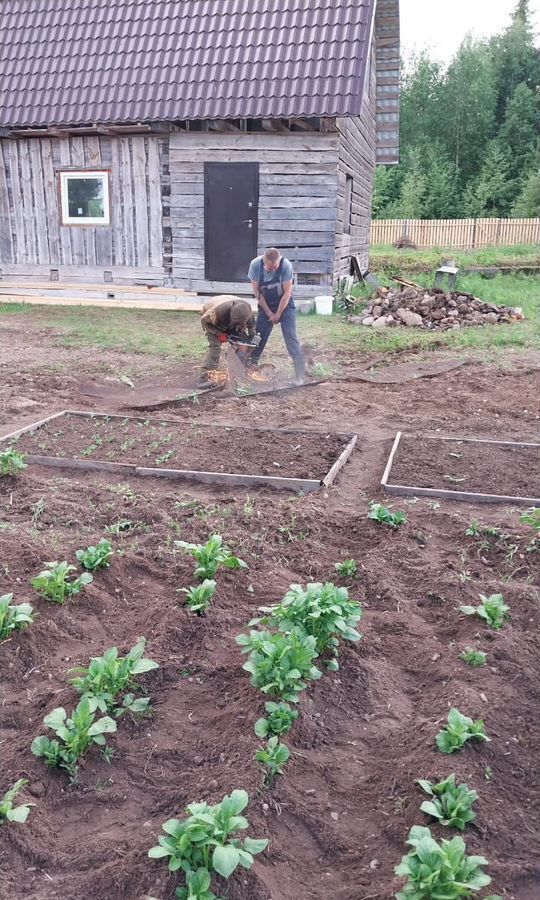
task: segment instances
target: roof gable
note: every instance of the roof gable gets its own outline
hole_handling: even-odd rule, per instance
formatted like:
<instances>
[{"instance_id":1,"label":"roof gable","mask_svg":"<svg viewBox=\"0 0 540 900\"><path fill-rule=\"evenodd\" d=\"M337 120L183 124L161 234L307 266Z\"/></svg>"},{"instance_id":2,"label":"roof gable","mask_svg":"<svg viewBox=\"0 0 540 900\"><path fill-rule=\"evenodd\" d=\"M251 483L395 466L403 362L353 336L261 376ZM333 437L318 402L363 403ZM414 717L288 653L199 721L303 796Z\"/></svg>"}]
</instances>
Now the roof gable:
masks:
<instances>
[{"instance_id":1,"label":"roof gable","mask_svg":"<svg viewBox=\"0 0 540 900\"><path fill-rule=\"evenodd\" d=\"M14 127L230 118L273 118L349 116L360 115L374 4L372 0L154 0L3 0L0 9L0 125Z\"/></svg>"}]
</instances>

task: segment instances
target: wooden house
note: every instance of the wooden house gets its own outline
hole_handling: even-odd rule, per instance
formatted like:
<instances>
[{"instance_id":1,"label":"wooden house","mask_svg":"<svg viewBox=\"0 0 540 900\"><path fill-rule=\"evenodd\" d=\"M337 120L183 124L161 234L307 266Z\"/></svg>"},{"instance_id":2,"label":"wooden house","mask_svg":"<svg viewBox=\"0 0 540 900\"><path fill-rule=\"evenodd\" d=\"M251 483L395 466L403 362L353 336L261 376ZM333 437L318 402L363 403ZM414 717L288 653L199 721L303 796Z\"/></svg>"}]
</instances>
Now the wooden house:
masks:
<instances>
[{"instance_id":1,"label":"wooden house","mask_svg":"<svg viewBox=\"0 0 540 900\"><path fill-rule=\"evenodd\" d=\"M349 271L352 256L367 262L374 164L393 164L398 160L399 0L39 0L3 0L0 9L0 279L170 285L204 293L246 291L248 262L266 246L277 246L294 262L298 295L311 295Z\"/></svg>"}]
</instances>

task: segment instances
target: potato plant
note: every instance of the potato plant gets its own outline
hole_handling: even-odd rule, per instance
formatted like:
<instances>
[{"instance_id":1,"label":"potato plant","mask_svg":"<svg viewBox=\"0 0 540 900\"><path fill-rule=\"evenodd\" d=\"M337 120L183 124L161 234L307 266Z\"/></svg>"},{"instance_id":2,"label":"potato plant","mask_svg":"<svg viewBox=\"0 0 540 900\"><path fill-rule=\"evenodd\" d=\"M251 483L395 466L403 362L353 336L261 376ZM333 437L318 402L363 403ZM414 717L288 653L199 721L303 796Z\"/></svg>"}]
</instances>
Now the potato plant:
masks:
<instances>
[{"instance_id":1,"label":"potato plant","mask_svg":"<svg viewBox=\"0 0 540 900\"><path fill-rule=\"evenodd\" d=\"M191 611L200 615L204 613L211 604L217 585L216 581L211 579L205 579L201 584L187 588L182 588L181 591L186 594L186 604Z\"/></svg>"},{"instance_id":2,"label":"potato plant","mask_svg":"<svg viewBox=\"0 0 540 900\"><path fill-rule=\"evenodd\" d=\"M158 664L145 656L146 638L140 638L125 657L119 657L117 647L109 648L102 656L92 658L88 667L75 667L69 673L78 673L70 682L84 699L90 699L101 712L115 714L117 717L127 711L140 714L148 711L150 703L149 698L135 698L134 693L126 693L121 707L118 700L123 693L137 688L136 676L159 668Z\"/></svg>"},{"instance_id":3,"label":"potato plant","mask_svg":"<svg viewBox=\"0 0 540 900\"><path fill-rule=\"evenodd\" d=\"M93 581L93 576L86 572L75 578L71 577L72 572L76 571L76 567L69 564L65 561L61 562L54 561L45 563L46 568L31 580L31 584L38 593L47 599L60 604L65 603L68 598L81 592L85 586Z\"/></svg>"},{"instance_id":4,"label":"potato plant","mask_svg":"<svg viewBox=\"0 0 540 900\"><path fill-rule=\"evenodd\" d=\"M489 863L483 856L467 856L465 843L461 837L454 837L451 841L443 840L439 843L432 837L430 829L422 826L412 826L407 843L413 848L402 859L400 864L395 868L395 875L408 879L403 888L395 896L397 900L456 900L472 896L490 883L491 879L481 868Z\"/></svg>"},{"instance_id":5,"label":"potato plant","mask_svg":"<svg viewBox=\"0 0 540 900\"><path fill-rule=\"evenodd\" d=\"M486 653L482 651L478 651L472 648L467 647L459 654L459 658L472 667L481 667L485 665L487 657Z\"/></svg>"},{"instance_id":6,"label":"potato plant","mask_svg":"<svg viewBox=\"0 0 540 900\"><path fill-rule=\"evenodd\" d=\"M520 517L520 522L527 525L531 526L534 530L540 531L540 507L531 507L524 512Z\"/></svg>"},{"instance_id":7,"label":"potato plant","mask_svg":"<svg viewBox=\"0 0 540 900\"><path fill-rule=\"evenodd\" d=\"M454 772L451 775L437 784L426 780L418 779L416 783L433 799L422 803L421 810L439 821L442 825L452 827L463 831L468 823L472 822L475 818L475 814L472 809L473 804L478 798L477 792L468 788L466 784L456 785Z\"/></svg>"},{"instance_id":8,"label":"potato plant","mask_svg":"<svg viewBox=\"0 0 540 900\"><path fill-rule=\"evenodd\" d=\"M7 639L16 630L21 630L25 628L34 621L34 616L33 607L27 603L17 604L19 605L12 604L13 594L10 593L5 595L0 596L0 641Z\"/></svg>"},{"instance_id":9,"label":"potato plant","mask_svg":"<svg viewBox=\"0 0 540 900\"><path fill-rule=\"evenodd\" d=\"M436 735L436 744L440 751L446 754L450 754L463 748L466 742L470 740L489 742L491 739L486 735L483 720L474 721L467 716L460 713L458 709L452 708L448 715L448 724Z\"/></svg>"},{"instance_id":10,"label":"potato plant","mask_svg":"<svg viewBox=\"0 0 540 900\"><path fill-rule=\"evenodd\" d=\"M239 838L237 833L249 827L248 819L241 815L250 800L245 790L234 790L219 803L213 806L203 802L190 804L187 808L187 817L181 820L172 818L162 825L165 835L158 838L158 844L149 850L148 856L155 859L168 858L168 867L171 872L182 870L186 878L187 888L176 889L179 900L207 900L214 897L210 890L211 878L214 872L228 879L239 865L248 870L252 867L255 855L266 849L269 842L265 839Z\"/></svg>"},{"instance_id":11,"label":"potato plant","mask_svg":"<svg viewBox=\"0 0 540 900\"><path fill-rule=\"evenodd\" d=\"M110 561L113 554L113 549L111 543L103 537L96 546L90 546L84 550L80 550L76 551L76 558L84 568L92 572L100 568L106 568L110 566Z\"/></svg>"},{"instance_id":12,"label":"potato plant","mask_svg":"<svg viewBox=\"0 0 540 900\"><path fill-rule=\"evenodd\" d=\"M15 806L14 803L16 797L22 789L29 782L25 779L19 779L5 794L0 803L0 824L4 821L20 823L25 823L30 812L30 808L36 804L28 802Z\"/></svg>"},{"instance_id":13,"label":"potato plant","mask_svg":"<svg viewBox=\"0 0 540 900\"><path fill-rule=\"evenodd\" d=\"M255 754L255 759L263 765L266 770L264 782L267 787L271 784L276 775L283 773L283 768L290 756L290 751L287 745L280 742L278 736L275 735L270 738L265 746L259 748Z\"/></svg>"},{"instance_id":14,"label":"potato plant","mask_svg":"<svg viewBox=\"0 0 540 900\"><path fill-rule=\"evenodd\" d=\"M3 451L0 451L0 477L10 476L14 476L27 467L24 455L11 447Z\"/></svg>"},{"instance_id":15,"label":"potato plant","mask_svg":"<svg viewBox=\"0 0 540 900\"><path fill-rule=\"evenodd\" d=\"M315 638L299 630L287 633L251 630L249 635L243 634L237 636L236 641L243 648L241 652L249 654L249 659L242 667L251 674L251 683L267 694L294 703L298 702L300 694L306 687L306 681L321 678L321 672L313 664L313 660L318 656Z\"/></svg>"},{"instance_id":16,"label":"potato plant","mask_svg":"<svg viewBox=\"0 0 540 900\"><path fill-rule=\"evenodd\" d=\"M400 525L407 523L407 517L405 513L401 511L397 511L393 513L386 507L381 504L372 501L369 511L368 518L397 530Z\"/></svg>"},{"instance_id":17,"label":"potato plant","mask_svg":"<svg viewBox=\"0 0 540 900\"><path fill-rule=\"evenodd\" d=\"M213 579L219 568L223 566L230 569L247 568L247 564L233 554L231 550L223 543L222 535L213 534L205 545L189 543L184 541L175 541L174 544L192 555L197 563L195 574L201 581Z\"/></svg>"},{"instance_id":18,"label":"potato plant","mask_svg":"<svg viewBox=\"0 0 540 900\"><path fill-rule=\"evenodd\" d=\"M358 566L357 562L353 559L348 559L341 562L336 562L334 566L339 576L343 578L354 578L358 573Z\"/></svg>"},{"instance_id":19,"label":"potato plant","mask_svg":"<svg viewBox=\"0 0 540 900\"><path fill-rule=\"evenodd\" d=\"M480 595L481 603L477 606L460 606L460 611L466 615L475 615L486 621L491 628L495 630L500 630L509 617L509 608L505 602L502 594L494 594L490 596Z\"/></svg>"},{"instance_id":20,"label":"potato plant","mask_svg":"<svg viewBox=\"0 0 540 900\"><path fill-rule=\"evenodd\" d=\"M116 732L117 728L116 722L108 716L96 719L98 704L97 699L85 697L79 703L69 718L63 707L56 708L43 719L43 724L57 735L55 740L41 735L32 742L31 751L36 756L44 758L47 766L65 768L73 779L76 775L79 761L86 753L93 743L103 748L102 752L107 759L108 755L105 734Z\"/></svg>"},{"instance_id":21,"label":"potato plant","mask_svg":"<svg viewBox=\"0 0 540 900\"><path fill-rule=\"evenodd\" d=\"M355 627L363 614L359 602L349 599L346 587L337 587L331 583L311 583L304 589L301 585L293 584L278 606L260 608L266 614L261 618L252 620L248 626L262 623L286 633L300 628L315 639L318 654L330 654L331 658L327 663L329 669L338 669L337 659L340 638L353 641L359 641L361 636Z\"/></svg>"},{"instance_id":22,"label":"potato plant","mask_svg":"<svg viewBox=\"0 0 540 900\"><path fill-rule=\"evenodd\" d=\"M284 702L277 703L269 701L265 703L265 709L268 716L259 718L255 724L255 734L261 739L273 736L278 736L289 732L294 722L298 717L298 711L293 709L289 704Z\"/></svg>"}]
</instances>

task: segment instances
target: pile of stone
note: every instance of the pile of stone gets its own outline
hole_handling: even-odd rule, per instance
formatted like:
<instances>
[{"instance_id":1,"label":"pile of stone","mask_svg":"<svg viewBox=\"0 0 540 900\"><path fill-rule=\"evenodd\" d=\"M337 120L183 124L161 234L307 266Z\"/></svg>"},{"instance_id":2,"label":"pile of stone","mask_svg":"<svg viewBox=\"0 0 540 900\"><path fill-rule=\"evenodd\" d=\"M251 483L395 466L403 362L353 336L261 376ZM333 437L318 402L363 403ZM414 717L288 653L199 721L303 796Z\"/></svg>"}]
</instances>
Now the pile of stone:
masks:
<instances>
[{"instance_id":1,"label":"pile of stone","mask_svg":"<svg viewBox=\"0 0 540 900\"><path fill-rule=\"evenodd\" d=\"M520 308L503 307L479 300L472 295L461 292L444 292L439 289L427 289L417 286L407 286L397 289L380 288L375 299L371 300L361 314L348 316L349 323L378 328L399 326L420 327L427 329L445 329L492 324L508 323L524 318Z\"/></svg>"}]
</instances>

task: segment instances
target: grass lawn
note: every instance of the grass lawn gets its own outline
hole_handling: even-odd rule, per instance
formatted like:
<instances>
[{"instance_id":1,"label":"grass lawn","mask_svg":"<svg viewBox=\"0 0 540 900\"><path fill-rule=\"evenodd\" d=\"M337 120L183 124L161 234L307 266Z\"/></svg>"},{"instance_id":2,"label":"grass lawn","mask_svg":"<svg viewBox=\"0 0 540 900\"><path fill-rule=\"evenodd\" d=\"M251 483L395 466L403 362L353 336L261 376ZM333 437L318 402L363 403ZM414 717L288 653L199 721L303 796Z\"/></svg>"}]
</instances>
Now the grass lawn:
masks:
<instances>
[{"instance_id":1,"label":"grass lawn","mask_svg":"<svg viewBox=\"0 0 540 900\"><path fill-rule=\"evenodd\" d=\"M428 273L438 268L444 260L452 258L460 268L479 266L540 266L540 245L519 245L504 247L494 247L471 250L457 250L442 248L424 248L417 250L404 249L398 250L391 246L373 246L370 251L370 264L373 271L379 272L386 271L392 274L402 274L423 272Z\"/></svg>"},{"instance_id":2,"label":"grass lawn","mask_svg":"<svg viewBox=\"0 0 540 900\"><path fill-rule=\"evenodd\" d=\"M349 355L368 351L429 350L444 347L461 351L479 351L493 355L507 348L540 348L540 277L517 273L486 279L478 275L460 276L457 288L474 294L484 300L499 304L522 307L526 320L515 324L465 328L459 330L430 332L413 329L399 328L380 331L348 324L344 315L335 314L330 317L298 316L299 332L302 340L315 343L317 347L345 352ZM23 315L31 320L36 326L53 328L57 333L57 344L66 347L92 347L161 356L173 360L197 359L204 352L206 344L197 313L81 307L43 307L21 304L0 304L0 318ZM427 286L433 284L433 273L415 275L414 280ZM382 273L381 280L391 285L391 281Z\"/></svg>"}]
</instances>

